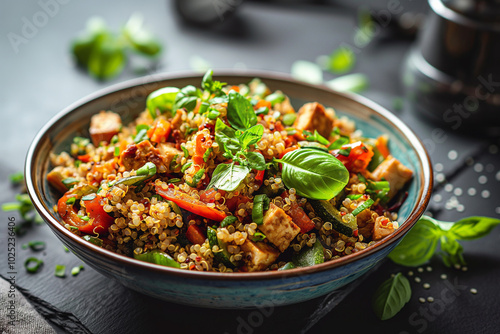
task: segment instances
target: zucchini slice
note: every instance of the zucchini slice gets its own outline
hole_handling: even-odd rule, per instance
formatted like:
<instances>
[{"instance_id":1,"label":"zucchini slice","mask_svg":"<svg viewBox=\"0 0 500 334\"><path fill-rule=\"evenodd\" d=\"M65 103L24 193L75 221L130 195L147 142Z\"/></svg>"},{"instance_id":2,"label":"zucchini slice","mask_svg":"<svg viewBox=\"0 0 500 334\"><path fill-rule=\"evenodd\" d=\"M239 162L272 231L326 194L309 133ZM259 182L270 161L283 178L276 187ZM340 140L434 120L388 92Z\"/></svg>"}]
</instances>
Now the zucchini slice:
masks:
<instances>
[{"instance_id":1,"label":"zucchini slice","mask_svg":"<svg viewBox=\"0 0 500 334\"><path fill-rule=\"evenodd\" d=\"M295 267L305 267L312 266L316 264L324 263L324 254L323 250L324 248L319 240L316 240L315 244L311 247L306 247L308 246L303 247L301 251L293 256L291 264Z\"/></svg>"},{"instance_id":2,"label":"zucchini slice","mask_svg":"<svg viewBox=\"0 0 500 334\"><path fill-rule=\"evenodd\" d=\"M349 222L345 222L339 211L329 202L325 200L317 200L309 199L308 201L312 206L316 214L325 222L330 222L334 230L347 236L351 237L354 232L358 228L355 220Z\"/></svg>"},{"instance_id":3,"label":"zucchini slice","mask_svg":"<svg viewBox=\"0 0 500 334\"><path fill-rule=\"evenodd\" d=\"M219 252L214 253L214 259L223 264L227 267L231 268L235 268L237 264L230 261L231 254L227 251L227 244L221 240L217 238L217 230L211 227L207 227L207 237L211 248L216 245L219 247Z\"/></svg>"}]
</instances>

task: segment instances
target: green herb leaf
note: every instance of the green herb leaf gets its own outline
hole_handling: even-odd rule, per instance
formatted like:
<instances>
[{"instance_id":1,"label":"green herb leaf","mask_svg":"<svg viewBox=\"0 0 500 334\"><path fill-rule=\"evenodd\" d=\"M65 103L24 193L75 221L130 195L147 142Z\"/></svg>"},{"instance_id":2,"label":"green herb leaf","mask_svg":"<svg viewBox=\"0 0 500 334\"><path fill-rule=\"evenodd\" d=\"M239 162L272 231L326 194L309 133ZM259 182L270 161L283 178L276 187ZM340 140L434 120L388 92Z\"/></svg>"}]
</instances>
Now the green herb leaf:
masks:
<instances>
[{"instance_id":1,"label":"green herb leaf","mask_svg":"<svg viewBox=\"0 0 500 334\"><path fill-rule=\"evenodd\" d=\"M418 266L423 264L429 260L433 255L436 249L439 239L443 235L443 231L430 219L426 216L422 217L388 256L392 261L398 264L406 266Z\"/></svg>"},{"instance_id":2,"label":"green herb leaf","mask_svg":"<svg viewBox=\"0 0 500 334\"><path fill-rule=\"evenodd\" d=\"M228 191L234 191L241 183L246 177L250 171L250 168L232 163L230 164L219 164L215 170L214 170L210 184L207 187L207 189L214 187L221 190Z\"/></svg>"},{"instance_id":3,"label":"green herb leaf","mask_svg":"<svg viewBox=\"0 0 500 334\"><path fill-rule=\"evenodd\" d=\"M462 219L455 223L453 225L449 230L448 233L455 238L461 240L472 240L476 239L481 238L487 235L500 223L500 219L497 219L486 217L475 216Z\"/></svg>"},{"instance_id":4,"label":"green herb leaf","mask_svg":"<svg viewBox=\"0 0 500 334\"><path fill-rule=\"evenodd\" d=\"M284 184L289 188L295 188L298 195L308 198L329 200L335 196L346 186L349 179L349 173L343 164L331 154L318 150L303 148L305 149L296 150L289 152L277 161L283 163L282 177Z\"/></svg>"},{"instance_id":5,"label":"green herb leaf","mask_svg":"<svg viewBox=\"0 0 500 334\"><path fill-rule=\"evenodd\" d=\"M375 313L380 320L386 320L395 316L404 306L410 299L412 294L410 284L407 278L400 273L398 273L393 277L383 282L377 289L374 294L372 301L372 306Z\"/></svg>"},{"instance_id":6,"label":"green herb leaf","mask_svg":"<svg viewBox=\"0 0 500 334\"><path fill-rule=\"evenodd\" d=\"M251 238L253 242L258 242L263 241L266 237L266 235L261 232L255 232L253 236Z\"/></svg>"},{"instance_id":7,"label":"green herb leaf","mask_svg":"<svg viewBox=\"0 0 500 334\"><path fill-rule=\"evenodd\" d=\"M191 85L188 85L180 90L177 94L175 98L172 110L176 110L181 108L185 108L189 111L192 111L195 107L197 103L197 99L202 96L200 90L195 87Z\"/></svg>"},{"instance_id":8,"label":"green herb leaf","mask_svg":"<svg viewBox=\"0 0 500 334\"><path fill-rule=\"evenodd\" d=\"M226 152L230 152L233 156L236 153L241 150L241 146L240 142L236 137L236 131L230 127L226 125L219 119L217 119L215 129L215 138L220 147L224 148Z\"/></svg>"},{"instance_id":9,"label":"green herb leaf","mask_svg":"<svg viewBox=\"0 0 500 334\"><path fill-rule=\"evenodd\" d=\"M134 50L141 54L148 56L155 56L159 54L162 49L161 45L158 41L150 32L143 28L142 24L143 20L142 14L134 13L127 22L123 30L123 34L125 38L129 44L132 48Z\"/></svg>"},{"instance_id":10,"label":"green herb leaf","mask_svg":"<svg viewBox=\"0 0 500 334\"><path fill-rule=\"evenodd\" d=\"M24 180L24 173L22 172L16 172L18 173L14 173L10 175L9 174L9 179L11 182L12 183L18 185L16 184L21 184Z\"/></svg>"},{"instance_id":11,"label":"green herb leaf","mask_svg":"<svg viewBox=\"0 0 500 334\"><path fill-rule=\"evenodd\" d=\"M259 194L254 197L252 213L252 220L258 225L262 225L263 223L264 212L269 209L270 201L270 199L264 194Z\"/></svg>"},{"instance_id":12,"label":"green herb leaf","mask_svg":"<svg viewBox=\"0 0 500 334\"><path fill-rule=\"evenodd\" d=\"M257 117L250 102L243 96L234 90L229 92L228 96L229 98L227 109L227 118L232 127L238 130L243 131L253 126L257 123Z\"/></svg>"},{"instance_id":13,"label":"green herb leaf","mask_svg":"<svg viewBox=\"0 0 500 334\"><path fill-rule=\"evenodd\" d=\"M192 182L187 182L186 180L186 183L190 186L194 188L198 187L198 185L202 178L205 173L205 169L199 169L194 175L192 179Z\"/></svg>"},{"instance_id":14,"label":"green herb leaf","mask_svg":"<svg viewBox=\"0 0 500 334\"><path fill-rule=\"evenodd\" d=\"M339 149L343 146L349 143L349 137L347 137L341 136L341 137L331 144L328 148L328 150L332 150Z\"/></svg>"},{"instance_id":15,"label":"green herb leaf","mask_svg":"<svg viewBox=\"0 0 500 334\"><path fill-rule=\"evenodd\" d=\"M74 267L71 270L71 275L74 276L78 275L80 272L80 271L84 269L84 266L82 265Z\"/></svg>"},{"instance_id":16,"label":"green herb leaf","mask_svg":"<svg viewBox=\"0 0 500 334\"><path fill-rule=\"evenodd\" d=\"M276 92L269 95L264 98L265 100L271 102L271 106L273 106L277 103L279 103L283 102L286 98L284 94L280 92Z\"/></svg>"},{"instance_id":17,"label":"green herb leaf","mask_svg":"<svg viewBox=\"0 0 500 334\"><path fill-rule=\"evenodd\" d=\"M248 151L244 153L244 154L247 159L248 165L251 169L260 170L265 170L266 168L266 164L264 156L260 153L258 152Z\"/></svg>"},{"instance_id":18,"label":"green herb leaf","mask_svg":"<svg viewBox=\"0 0 500 334\"><path fill-rule=\"evenodd\" d=\"M202 88L207 91L211 94L215 94L216 96L220 94L223 87L223 86L227 84L219 81L214 81L212 77L213 77L213 70L209 69L205 74L202 81Z\"/></svg>"},{"instance_id":19,"label":"green herb leaf","mask_svg":"<svg viewBox=\"0 0 500 334\"><path fill-rule=\"evenodd\" d=\"M55 269L55 273L53 274L57 277L63 278L65 277L65 273L66 267L67 266L63 265L56 264Z\"/></svg>"},{"instance_id":20,"label":"green herb leaf","mask_svg":"<svg viewBox=\"0 0 500 334\"><path fill-rule=\"evenodd\" d=\"M107 80L117 75L122 71L126 61L124 49L113 35L107 34L95 44L90 54L90 57L88 61L88 70L91 75L100 80Z\"/></svg>"},{"instance_id":21,"label":"green herb leaf","mask_svg":"<svg viewBox=\"0 0 500 334\"><path fill-rule=\"evenodd\" d=\"M350 71L354 66L356 62L356 57L354 53L350 48L346 47L340 47L335 50L332 53L329 57L327 67L328 70L336 74L342 74Z\"/></svg>"},{"instance_id":22,"label":"green herb leaf","mask_svg":"<svg viewBox=\"0 0 500 334\"><path fill-rule=\"evenodd\" d=\"M322 70L317 64L307 61L300 60L293 63L291 69L291 74L295 79L309 83L314 84L321 84L323 81L323 75Z\"/></svg>"},{"instance_id":23,"label":"green herb leaf","mask_svg":"<svg viewBox=\"0 0 500 334\"><path fill-rule=\"evenodd\" d=\"M314 132L314 134L306 136L306 140L310 141L314 141L326 146L330 145L330 142L325 138L318 133L316 129Z\"/></svg>"},{"instance_id":24,"label":"green herb leaf","mask_svg":"<svg viewBox=\"0 0 500 334\"><path fill-rule=\"evenodd\" d=\"M369 81L367 76L363 74L359 73L355 73L353 74L345 75L326 82L325 83L328 87L337 91L342 92L349 92L358 93L363 91L369 87Z\"/></svg>"},{"instance_id":25,"label":"green herb leaf","mask_svg":"<svg viewBox=\"0 0 500 334\"><path fill-rule=\"evenodd\" d=\"M445 265L449 267L449 266L458 264L461 265L465 265L466 263L463 257L463 248L461 244L457 240L445 233L445 234L441 236L440 241L441 250L440 254Z\"/></svg>"},{"instance_id":26,"label":"green herb leaf","mask_svg":"<svg viewBox=\"0 0 500 334\"><path fill-rule=\"evenodd\" d=\"M102 239L92 236L88 235L84 235L82 238L87 241L97 246L101 247L103 244L103 243Z\"/></svg>"},{"instance_id":27,"label":"green herb leaf","mask_svg":"<svg viewBox=\"0 0 500 334\"><path fill-rule=\"evenodd\" d=\"M307 267L322 263L324 262L324 248L318 239L312 247L304 246L299 253L294 254L292 258L292 262L295 267Z\"/></svg>"},{"instance_id":28,"label":"green herb leaf","mask_svg":"<svg viewBox=\"0 0 500 334\"><path fill-rule=\"evenodd\" d=\"M76 201L76 197L71 197L67 199L66 204L71 205L73 205Z\"/></svg>"},{"instance_id":29,"label":"green herb leaf","mask_svg":"<svg viewBox=\"0 0 500 334\"><path fill-rule=\"evenodd\" d=\"M190 167L192 167L190 166L194 163L191 161L187 163L182 166L181 171L183 173Z\"/></svg>"},{"instance_id":30,"label":"green herb leaf","mask_svg":"<svg viewBox=\"0 0 500 334\"><path fill-rule=\"evenodd\" d=\"M157 117L157 109L162 113L170 112L174 115L176 110L173 110L173 105L179 91L178 87L165 87L155 91L148 95L146 102L147 108L149 112L153 119Z\"/></svg>"},{"instance_id":31,"label":"green herb leaf","mask_svg":"<svg viewBox=\"0 0 500 334\"><path fill-rule=\"evenodd\" d=\"M239 140L242 149L246 149L251 145L253 145L257 143L262 137L264 132L264 128L262 124L258 124L246 130L240 135Z\"/></svg>"},{"instance_id":32,"label":"green herb leaf","mask_svg":"<svg viewBox=\"0 0 500 334\"><path fill-rule=\"evenodd\" d=\"M266 107L261 107L256 110L255 109L255 114L258 115L267 115L269 113L269 109L266 105Z\"/></svg>"},{"instance_id":33,"label":"green herb leaf","mask_svg":"<svg viewBox=\"0 0 500 334\"><path fill-rule=\"evenodd\" d=\"M161 251L157 250L153 250L148 252L140 254L135 254L134 252L134 258L143 261L147 262L176 268L180 268L180 264L174 260L171 256Z\"/></svg>"}]
</instances>

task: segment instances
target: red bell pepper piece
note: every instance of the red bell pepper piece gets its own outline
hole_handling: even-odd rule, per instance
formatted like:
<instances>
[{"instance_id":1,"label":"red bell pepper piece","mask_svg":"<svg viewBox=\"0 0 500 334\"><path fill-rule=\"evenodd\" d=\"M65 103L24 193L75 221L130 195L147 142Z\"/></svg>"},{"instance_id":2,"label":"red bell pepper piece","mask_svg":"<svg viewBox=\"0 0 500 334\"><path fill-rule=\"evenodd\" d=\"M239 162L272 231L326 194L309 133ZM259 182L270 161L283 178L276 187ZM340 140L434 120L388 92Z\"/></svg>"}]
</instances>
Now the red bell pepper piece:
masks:
<instances>
[{"instance_id":1,"label":"red bell pepper piece","mask_svg":"<svg viewBox=\"0 0 500 334\"><path fill-rule=\"evenodd\" d=\"M161 186L156 185L155 188L157 193L164 198L172 201L182 208L186 210L208 219L220 222L226 217L226 214L222 211L216 208L208 207L206 204L199 200L194 198L187 194L176 190L172 188L163 189Z\"/></svg>"},{"instance_id":2,"label":"red bell pepper piece","mask_svg":"<svg viewBox=\"0 0 500 334\"><path fill-rule=\"evenodd\" d=\"M194 224L189 226L186 232L186 236L189 241L193 244L200 244L200 245L204 243L206 239L206 237L202 230L200 226L196 224Z\"/></svg>"},{"instance_id":3,"label":"red bell pepper piece","mask_svg":"<svg viewBox=\"0 0 500 334\"><path fill-rule=\"evenodd\" d=\"M265 170L258 170L256 173L255 179L257 182L257 183L259 186L262 185L265 173Z\"/></svg>"},{"instance_id":4,"label":"red bell pepper piece","mask_svg":"<svg viewBox=\"0 0 500 334\"><path fill-rule=\"evenodd\" d=\"M295 202L291 202L291 207L288 213L291 217L293 222L301 229L301 233L306 233L315 228L315 224L308 216L299 205ZM284 191L281 195L282 199L283 198L289 197L288 191Z\"/></svg>"},{"instance_id":5,"label":"red bell pepper piece","mask_svg":"<svg viewBox=\"0 0 500 334\"><path fill-rule=\"evenodd\" d=\"M338 149L331 152L337 159L341 161L348 170L352 172L358 172L366 169L371 160L373 155L374 155L373 150L362 142L360 141L351 144L343 145L341 149L351 149L349 155L347 156L340 154Z\"/></svg>"}]
</instances>

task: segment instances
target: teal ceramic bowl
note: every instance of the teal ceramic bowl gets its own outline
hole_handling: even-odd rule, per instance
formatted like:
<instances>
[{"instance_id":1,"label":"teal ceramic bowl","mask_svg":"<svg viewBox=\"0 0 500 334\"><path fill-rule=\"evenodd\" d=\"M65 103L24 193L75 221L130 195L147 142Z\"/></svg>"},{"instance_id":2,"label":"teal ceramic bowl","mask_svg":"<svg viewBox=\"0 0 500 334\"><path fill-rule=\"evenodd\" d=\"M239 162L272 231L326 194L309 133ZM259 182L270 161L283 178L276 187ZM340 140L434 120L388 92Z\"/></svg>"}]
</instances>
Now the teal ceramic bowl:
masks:
<instances>
[{"instance_id":1,"label":"teal ceramic bowl","mask_svg":"<svg viewBox=\"0 0 500 334\"><path fill-rule=\"evenodd\" d=\"M291 98L296 109L306 102L317 101L336 110L337 114L346 115L357 122L357 126L367 137L375 137L381 134L388 134L390 138L390 149L393 155L415 172L409 188L409 195L399 212L400 228L377 244L359 252L314 266L283 271L274 271L250 273L220 273L187 271L143 262L114 253L96 246L74 235L64 228L53 208L59 196L47 183L46 176L49 169L49 153L54 152L58 153L69 148L72 138L77 135L86 136L91 116L101 110L112 110L119 113L125 121L130 120L145 108L145 100L149 93L164 86L182 87L191 84L199 86L202 76L193 74L161 75L133 80L104 89L77 102L59 113L42 128L34 140L27 155L25 171L28 192L37 210L55 234L69 249L86 263L102 274L118 281L130 288L151 296L172 302L196 306L216 308L249 308L264 304L281 305L297 303L326 294L347 284L360 277L388 255L424 212L430 198L432 185L432 170L429 158L421 142L407 126L391 113L378 105L360 96L338 93L324 87L302 83L280 74L270 74L266 72L217 72L214 77L218 80L234 84L248 82L255 77L259 77L273 90L280 89Z\"/></svg>"}]
</instances>

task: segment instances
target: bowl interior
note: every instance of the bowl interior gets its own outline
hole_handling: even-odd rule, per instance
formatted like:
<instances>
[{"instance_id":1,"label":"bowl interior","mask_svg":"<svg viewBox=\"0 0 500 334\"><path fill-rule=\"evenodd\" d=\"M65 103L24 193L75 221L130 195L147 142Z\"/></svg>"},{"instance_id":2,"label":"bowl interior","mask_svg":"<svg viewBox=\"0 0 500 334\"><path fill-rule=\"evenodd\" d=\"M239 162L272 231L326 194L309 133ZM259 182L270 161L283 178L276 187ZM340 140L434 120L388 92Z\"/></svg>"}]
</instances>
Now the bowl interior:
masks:
<instances>
[{"instance_id":1,"label":"bowl interior","mask_svg":"<svg viewBox=\"0 0 500 334\"><path fill-rule=\"evenodd\" d=\"M289 96L296 111L303 103L317 101L328 107L333 107L338 115L345 115L356 122L356 127L363 131L364 136L375 138L383 133L389 135L390 153L415 172L408 189L408 197L399 212L399 223L403 225L392 235L380 244L352 255L361 256L367 255L378 247L382 247L391 239L398 239L408 231L424 211L429 199L432 185L432 171L427 153L418 139L407 127L392 114L376 104L360 96L337 93L326 88L297 82L287 77L265 73L253 72L249 74L215 74L214 79L233 84L249 82L253 77L259 77L273 90L279 89ZM102 110L111 110L120 114L125 125L144 109L146 97L154 90L167 86L183 87L189 84L199 86L202 78L198 75L186 75L173 78L166 76L142 78L114 86L87 97L66 108L41 129L28 153L26 164L26 178L30 195L36 207L48 223L72 240L81 239L69 232L58 222L59 218L54 209L60 194L49 185L45 175L50 171L49 156L51 152L59 153L68 150L74 136L88 136L88 128L91 116ZM349 263L354 256L350 256L318 265L324 267L340 265L343 261ZM99 248L99 252L112 253ZM98 249L92 245L87 246ZM173 269L161 267L166 270Z\"/></svg>"}]
</instances>

